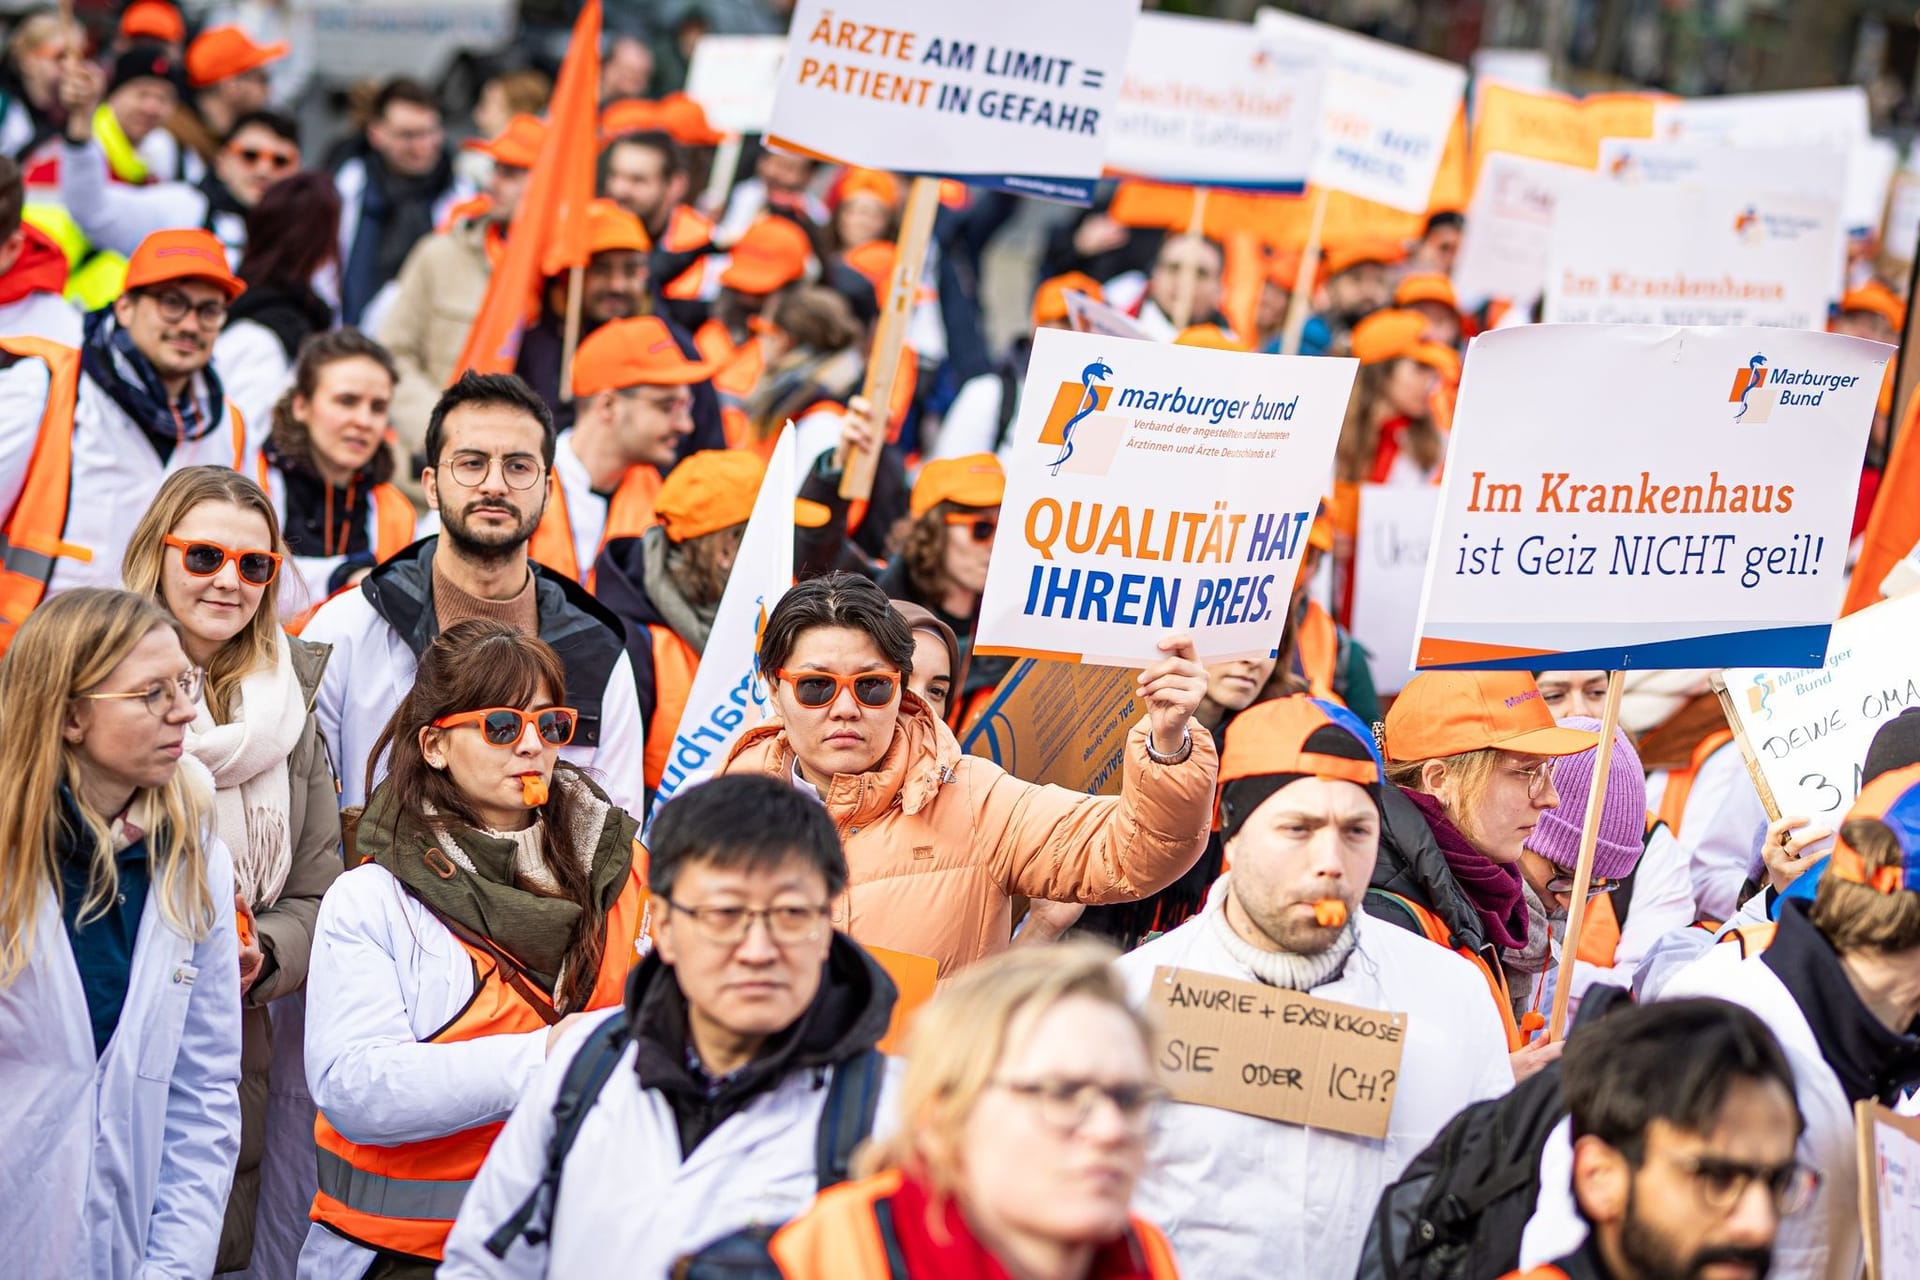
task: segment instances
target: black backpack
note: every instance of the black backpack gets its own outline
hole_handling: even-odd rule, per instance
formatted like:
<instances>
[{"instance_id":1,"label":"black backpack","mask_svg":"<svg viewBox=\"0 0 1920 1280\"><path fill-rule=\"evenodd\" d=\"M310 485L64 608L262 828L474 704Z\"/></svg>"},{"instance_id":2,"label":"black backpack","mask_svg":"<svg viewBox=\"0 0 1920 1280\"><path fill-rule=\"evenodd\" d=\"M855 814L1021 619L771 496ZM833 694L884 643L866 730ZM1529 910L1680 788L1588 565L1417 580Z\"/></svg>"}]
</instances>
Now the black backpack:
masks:
<instances>
[{"instance_id":1,"label":"black backpack","mask_svg":"<svg viewBox=\"0 0 1920 1280\"><path fill-rule=\"evenodd\" d=\"M487 1251L503 1260L517 1238L538 1246L550 1239L553 1215L564 1164L585 1119L623 1055L629 1040L627 1019L613 1015L592 1032L568 1066L552 1107L552 1129L542 1178L516 1212L486 1240ZM816 1177L820 1190L847 1180L853 1152L870 1135L878 1101L885 1059L878 1049L871 1049L833 1067L816 1134ZM757 1226L731 1233L676 1263L672 1275L678 1280L781 1280L766 1247L778 1226Z\"/></svg>"},{"instance_id":2,"label":"black backpack","mask_svg":"<svg viewBox=\"0 0 1920 1280\"><path fill-rule=\"evenodd\" d=\"M1541 1154L1551 1132L1568 1113L1560 1091L1560 1065L1557 1061L1499 1098L1485 1100L1463 1109L1381 1194L1359 1263L1356 1280L1483 1280L1518 1270L1522 1236L1539 1200ZM1577 1022L1585 1024L1631 996L1619 987L1595 986L1584 997Z\"/></svg>"}]
</instances>

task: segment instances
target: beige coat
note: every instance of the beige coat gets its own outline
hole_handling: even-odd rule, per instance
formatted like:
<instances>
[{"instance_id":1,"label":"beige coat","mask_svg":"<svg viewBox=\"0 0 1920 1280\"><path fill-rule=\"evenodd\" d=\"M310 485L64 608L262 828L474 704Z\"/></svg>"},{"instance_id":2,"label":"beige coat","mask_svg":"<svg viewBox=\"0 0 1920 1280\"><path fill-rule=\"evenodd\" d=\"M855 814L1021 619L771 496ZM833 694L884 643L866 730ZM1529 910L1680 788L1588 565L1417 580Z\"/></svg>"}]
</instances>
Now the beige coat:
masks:
<instances>
[{"instance_id":1,"label":"beige coat","mask_svg":"<svg viewBox=\"0 0 1920 1280\"><path fill-rule=\"evenodd\" d=\"M394 357L401 374L389 412L401 454L395 478L418 502L418 474L411 457L423 451L430 412L452 374L484 297L490 275L485 243L486 220L476 217L422 239L410 252L397 279L397 293L377 336Z\"/></svg>"},{"instance_id":2,"label":"beige coat","mask_svg":"<svg viewBox=\"0 0 1920 1280\"><path fill-rule=\"evenodd\" d=\"M849 890L834 907L834 925L863 943L935 958L942 978L1009 945L1012 896L1093 904L1133 901L1159 890L1187 871L1205 849L1219 759L1211 735L1195 724L1191 755L1179 765L1158 765L1147 756L1147 721L1134 725L1126 741L1121 796L1093 796L1016 779L985 758L964 755L950 730L909 694L891 744L879 763L864 775L836 775L822 797L842 836L851 873ZM722 773L761 772L785 781L791 776L795 755L777 718L746 733L731 752Z\"/></svg>"}]
</instances>

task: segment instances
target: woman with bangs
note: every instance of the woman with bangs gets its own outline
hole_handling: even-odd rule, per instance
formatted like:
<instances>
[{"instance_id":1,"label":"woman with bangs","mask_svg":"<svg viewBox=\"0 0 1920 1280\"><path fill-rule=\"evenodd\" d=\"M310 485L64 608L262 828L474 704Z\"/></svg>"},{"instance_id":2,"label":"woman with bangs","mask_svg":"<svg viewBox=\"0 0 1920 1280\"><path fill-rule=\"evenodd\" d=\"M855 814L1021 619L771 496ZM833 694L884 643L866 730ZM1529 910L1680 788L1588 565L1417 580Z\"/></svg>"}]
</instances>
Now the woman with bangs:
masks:
<instances>
[{"instance_id":1,"label":"woman with bangs","mask_svg":"<svg viewBox=\"0 0 1920 1280\"><path fill-rule=\"evenodd\" d=\"M237 970L243 1004L242 1143L220 1255L220 1271L246 1268L258 1242L268 1256L290 1264L304 1231L288 1215L312 1197L312 1107L302 1073L300 1000L307 974L314 922L322 897L341 870L336 783L312 708L330 650L285 636L279 627L277 606L285 551L272 503L260 486L230 469L192 467L170 475L132 535L121 571L126 587L164 607L178 626L188 657L205 673L204 694L186 731L185 758L211 776L216 830L232 855L241 943ZM279 1188L260 1211L263 1185Z\"/></svg>"},{"instance_id":2,"label":"woman with bangs","mask_svg":"<svg viewBox=\"0 0 1920 1280\"><path fill-rule=\"evenodd\" d=\"M240 1135L241 1027L232 863L211 823L212 799L180 763L199 694L200 673L183 647L180 626L152 599L118 590L83 589L61 594L38 607L18 631L0 667L0 721L6 732L13 782L0 791L0 1131L7 1135L8 1158L0 1169L0 1249L9 1276L206 1276L213 1271Z\"/></svg>"},{"instance_id":3,"label":"woman with bangs","mask_svg":"<svg viewBox=\"0 0 1920 1280\"><path fill-rule=\"evenodd\" d=\"M354 826L354 867L339 878L320 909L308 1001L305 1067L318 1107L319 1189L299 1267L301 1277L431 1276L464 1194L500 1127L565 1027L586 1011L618 1003L646 932L645 857L636 840L638 824L581 771L556 759L576 728L561 661L547 644L499 622L469 619L443 631L423 653L414 684L370 752L368 804Z\"/></svg>"}]
</instances>

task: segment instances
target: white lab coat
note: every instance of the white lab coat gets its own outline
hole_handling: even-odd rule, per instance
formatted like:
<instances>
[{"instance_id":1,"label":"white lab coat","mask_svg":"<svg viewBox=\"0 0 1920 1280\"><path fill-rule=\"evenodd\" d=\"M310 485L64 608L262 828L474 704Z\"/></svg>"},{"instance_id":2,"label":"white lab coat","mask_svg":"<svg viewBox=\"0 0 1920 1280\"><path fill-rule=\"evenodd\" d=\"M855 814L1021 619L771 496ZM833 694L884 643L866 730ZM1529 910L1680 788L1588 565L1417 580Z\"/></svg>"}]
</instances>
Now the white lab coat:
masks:
<instances>
[{"instance_id":1,"label":"white lab coat","mask_svg":"<svg viewBox=\"0 0 1920 1280\"><path fill-rule=\"evenodd\" d=\"M206 874L215 917L211 933L197 943L172 931L160 916L160 886L153 885L140 921L124 1009L104 1053L96 1060L86 999L55 895L46 891L36 922L33 954L24 972L0 992L0 1130L6 1137L0 1180L0 1269L13 1280L202 1280L211 1273L239 1147L240 992L232 865L224 843L208 836Z\"/></svg>"},{"instance_id":2,"label":"white lab coat","mask_svg":"<svg viewBox=\"0 0 1920 1280\"><path fill-rule=\"evenodd\" d=\"M340 778L342 807L365 803L366 773L374 742L412 685L418 661L404 639L376 612L359 588L340 593L322 605L303 630L304 639L334 646L314 708ZM644 728L630 659L623 652L614 665L602 695L600 746L573 745L561 748L558 757L593 773L614 804L637 816L645 813L644 778Z\"/></svg>"},{"instance_id":3,"label":"white lab coat","mask_svg":"<svg viewBox=\"0 0 1920 1280\"><path fill-rule=\"evenodd\" d=\"M259 447L271 432L273 406L293 382L293 363L277 335L265 326L252 320L241 320L224 327L215 343L213 362L228 400L240 411L252 444Z\"/></svg>"},{"instance_id":4,"label":"white lab coat","mask_svg":"<svg viewBox=\"0 0 1920 1280\"><path fill-rule=\"evenodd\" d=\"M583 583L597 561L605 533L610 504L608 499L595 491L585 464L573 450L571 442L573 433L570 429L558 435L552 472L564 498L566 516L574 546L575 562L580 567L580 579Z\"/></svg>"},{"instance_id":5,"label":"white lab coat","mask_svg":"<svg viewBox=\"0 0 1920 1280\"><path fill-rule=\"evenodd\" d=\"M529 1280L549 1276L578 1280L652 1280L666 1277L676 1259L744 1226L781 1224L805 1211L817 1189L815 1141L827 1087L812 1071L795 1072L722 1123L683 1160L674 1112L658 1091L642 1088L634 1071L635 1047L630 1043L583 1125L565 1165L550 1240L537 1248L521 1239L499 1260L486 1250L486 1239L512 1216L542 1176L552 1125L552 1106L567 1066L602 1017L569 1028L495 1142L455 1224L439 1276L446 1280ZM889 1059L875 1116L874 1137L885 1137L897 1121L900 1061ZM606 1017L626 1016L616 1007Z\"/></svg>"},{"instance_id":6,"label":"white lab coat","mask_svg":"<svg viewBox=\"0 0 1920 1280\"><path fill-rule=\"evenodd\" d=\"M24 336L45 338L65 346L78 348L82 341L83 328L80 311L58 294L37 291L28 293L13 303L0 304L0 337Z\"/></svg>"},{"instance_id":7,"label":"white lab coat","mask_svg":"<svg viewBox=\"0 0 1920 1280\"><path fill-rule=\"evenodd\" d=\"M1700 915L1722 922L1732 916L1738 907L1740 891L1749 876L1762 871L1763 865L1756 856L1757 837L1767 824L1766 814L1737 747L1730 742L1711 754L1700 767L1681 817L1680 841L1689 858L1696 905Z\"/></svg>"},{"instance_id":8,"label":"white lab coat","mask_svg":"<svg viewBox=\"0 0 1920 1280\"><path fill-rule=\"evenodd\" d=\"M1134 1210L1166 1232L1186 1274L1209 1277L1352 1277L1380 1193L1464 1106L1505 1093L1514 1085L1504 1031L1481 975L1464 959L1419 936L1357 912L1359 942L1340 977L1311 991L1314 997L1364 1008L1408 1014L1408 1028L1387 1137L1383 1141L1290 1125L1196 1104L1168 1104L1156 1121L1147 1171L1136 1192ZM1205 913L1118 960L1132 1002L1145 1009L1158 965L1255 981L1254 975L1233 959L1214 933L1217 904Z\"/></svg>"}]
</instances>

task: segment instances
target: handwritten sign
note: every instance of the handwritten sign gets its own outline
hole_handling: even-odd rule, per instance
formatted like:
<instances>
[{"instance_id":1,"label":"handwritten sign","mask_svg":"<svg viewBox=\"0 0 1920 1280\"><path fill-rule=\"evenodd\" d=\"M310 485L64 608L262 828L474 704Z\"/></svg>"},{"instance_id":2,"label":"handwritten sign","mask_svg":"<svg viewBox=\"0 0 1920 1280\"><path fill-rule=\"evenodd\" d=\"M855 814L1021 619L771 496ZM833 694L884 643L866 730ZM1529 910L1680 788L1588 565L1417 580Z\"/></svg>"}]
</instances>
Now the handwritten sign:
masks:
<instances>
[{"instance_id":1,"label":"handwritten sign","mask_svg":"<svg viewBox=\"0 0 1920 1280\"><path fill-rule=\"evenodd\" d=\"M1153 1056L1175 1099L1292 1124L1373 1138L1386 1137L1405 1043L1408 1016L1331 1002L1301 993L1189 970L1158 966L1148 1002L1156 1029Z\"/></svg>"},{"instance_id":2,"label":"handwritten sign","mask_svg":"<svg viewBox=\"0 0 1920 1280\"><path fill-rule=\"evenodd\" d=\"M1148 12L1140 16L1114 112L1106 164L1115 172L1195 185L1297 193L1304 188L1314 151L1326 57L1321 47L1267 41L1240 23Z\"/></svg>"},{"instance_id":3,"label":"handwritten sign","mask_svg":"<svg viewBox=\"0 0 1920 1280\"><path fill-rule=\"evenodd\" d=\"M719 130L738 133L758 133L764 131L771 117L777 76L787 48L786 36L702 35L695 45L687 76L686 93L703 107L710 123Z\"/></svg>"},{"instance_id":4,"label":"handwritten sign","mask_svg":"<svg viewBox=\"0 0 1920 1280\"><path fill-rule=\"evenodd\" d=\"M1834 829L1859 792L1864 755L1880 726L1911 706L1920 706L1920 672L1914 661L1914 636L1920 633L1920 596L1902 596L1850 614L1833 625L1825 665L1814 668L1740 668L1723 671L1731 708L1782 813L1811 817L1819 824Z\"/></svg>"},{"instance_id":5,"label":"handwritten sign","mask_svg":"<svg viewBox=\"0 0 1920 1280\"><path fill-rule=\"evenodd\" d=\"M1628 325L1550 325L1498 330L1475 339L1467 354L1421 608L1418 666L1617 669L1820 664L1843 591L1845 550L1858 488L1858 463L1891 347L1839 335L1771 329L1680 328Z\"/></svg>"},{"instance_id":6,"label":"handwritten sign","mask_svg":"<svg viewBox=\"0 0 1920 1280\"><path fill-rule=\"evenodd\" d=\"M1354 360L1271 356L1159 344L1057 330L1039 330L1036 337L1010 446L1001 524L1010 532L994 544L980 612L977 651L1132 667L1154 660L1158 640L1173 630L1192 632L1202 662L1271 654L1350 397Z\"/></svg>"},{"instance_id":7,"label":"handwritten sign","mask_svg":"<svg viewBox=\"0 0 1920 1280\"><path fill-rule=\"evenodd\" d=\"M1502 152L1485 156L1478 183L1474 187L1453 276L1461 304L1472 310L1493 297L1510 300L1525 310L1530 308L1546 288L1551 257L1555 212L1562 190L1569 183L1585 183L1587 171L1556 163Z\"/></svg>"},{"instance_id":8,"label":"handwritten sign","mask_svg":"<svg viewBox=\"0 0 1920 1280\"><path fill-rule=\"evenodd\" d=\"M792 12L787 55L779 74L768 141L778 147L832 162L946 177L1032 196L1087 203L1100 176L1113 107L1138 12L1138 0L967 0L799 0Z\"/></svg>"},{"instance_id":9,"label":"handwritten sign","mask_svg":"<svg viewBox=\"0 0 1920 1280\"><path fill-rule=\"evenodd\" d=\"M1920 1120L1902 1116L1874 1102L1859 1102L1855 1108L1860 1184L1860 1212L1869 1280L1920 1280Z\"/></svg>"},{"instance_id":10,"label":"handwritten sign","mask_svg":"<svg viewBox=\"0 0 1920 1280\"><path fill-rule=\"evenodd\" d=\"M1364 485L1359 488L1358 526L1354 555L1352 626L1354 638L1367 650L1377 692L1387 694L1399 691L1413 675L1414 637L1420 591L1425 576L1440 491L1437 486Z\"/></svg>"},{"instance_id":11,"label":"handwritten sign","mask_svg":"<svg viewBox=\"0 0 1920 1280\"><path fill-rule=\"evenodd\" d=\"M967 727L961 747L969 754L989 759L1014 776L1033 783L1058 785L1083 794L1120 794L1127 733L1145 711L1135 695L1135 675L1130 669L1022 659L1010 670L979 717Z\"/></svg>"}]
</instances>

